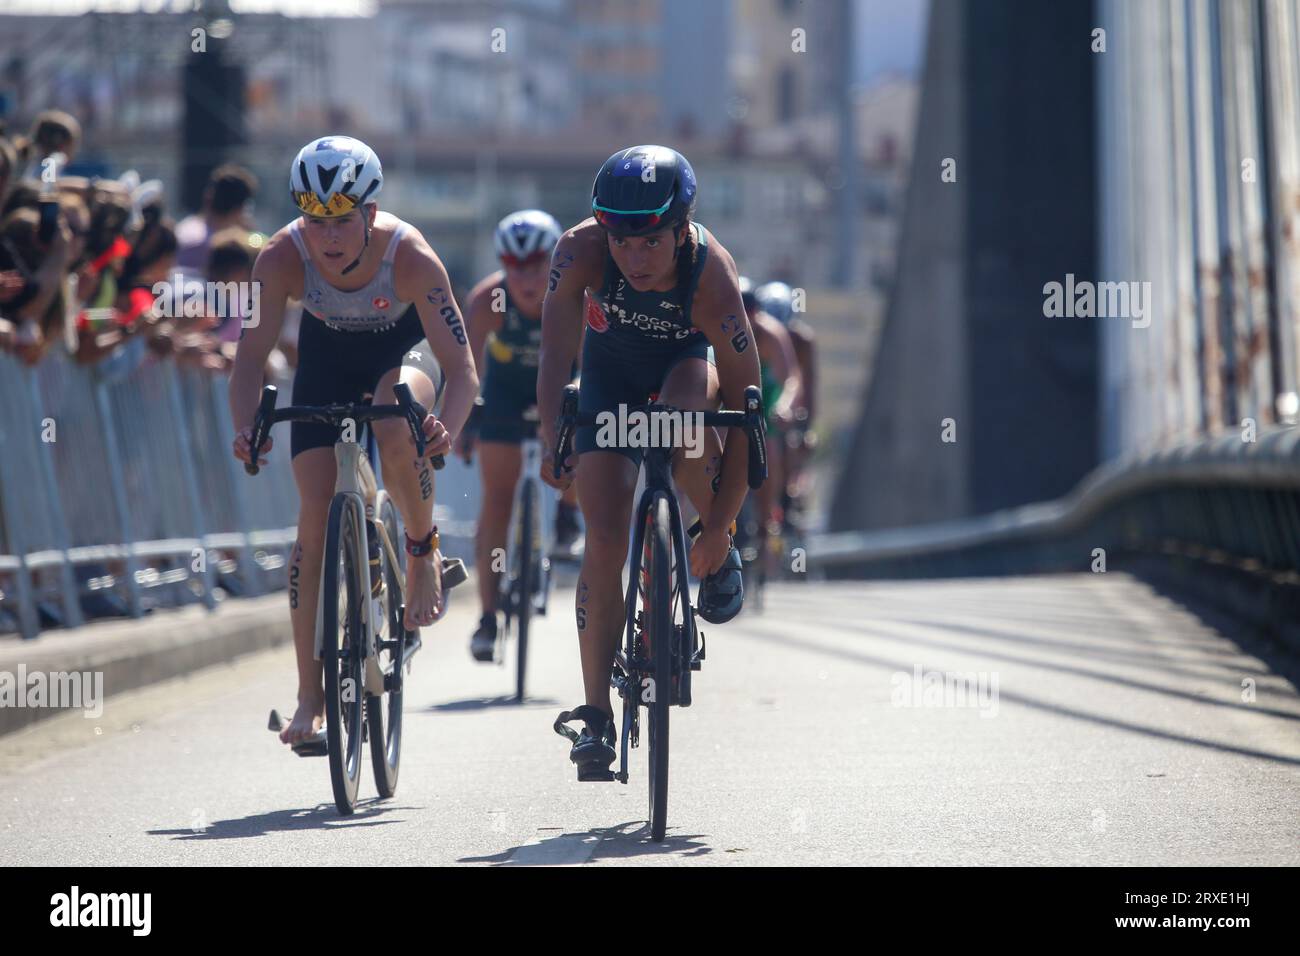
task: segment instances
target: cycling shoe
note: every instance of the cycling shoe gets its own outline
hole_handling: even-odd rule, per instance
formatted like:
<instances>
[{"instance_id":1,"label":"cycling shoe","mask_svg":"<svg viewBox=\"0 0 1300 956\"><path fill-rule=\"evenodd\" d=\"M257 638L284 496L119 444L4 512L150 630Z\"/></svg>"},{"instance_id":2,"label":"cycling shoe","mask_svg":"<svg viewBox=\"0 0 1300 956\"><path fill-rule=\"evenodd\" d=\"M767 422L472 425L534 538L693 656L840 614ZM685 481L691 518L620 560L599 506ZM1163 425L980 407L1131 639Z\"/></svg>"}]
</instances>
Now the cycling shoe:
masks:
<instances>
[{"instance_id":1,"label":"cycling shoe","mask_svg":"<svg viewBox=\"0 0 1300 956\"><path fill-rule=\"evenodd\" d=\"M609 767L616 757L616 733L612 717L600 709L584 704L570 711L561 712L553 726L557 734L569 738L573 744L570 753L570 759L577 767L578 781L613 781L614 776ZM574 720L584 720L584 726L580 734L564 724Z\"/></svg>"}]
</instances>

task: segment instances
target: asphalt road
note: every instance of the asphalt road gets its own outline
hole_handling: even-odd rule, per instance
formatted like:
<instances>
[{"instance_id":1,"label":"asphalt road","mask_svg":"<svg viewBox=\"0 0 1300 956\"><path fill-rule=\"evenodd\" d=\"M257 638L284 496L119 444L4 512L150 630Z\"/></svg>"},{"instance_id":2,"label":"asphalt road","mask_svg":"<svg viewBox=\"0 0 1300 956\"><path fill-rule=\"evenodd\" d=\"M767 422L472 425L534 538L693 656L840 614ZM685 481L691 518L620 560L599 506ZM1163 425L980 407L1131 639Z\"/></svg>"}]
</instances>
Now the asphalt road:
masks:
<instances>
[{"instance_id":1,"label":"asphalt road","mask_svg":"<svg viewBox=\"0 0 1300 956\"><path fill-rule=\"evenodd\" d=\"M397 797L378 801L367 765L358 813L342 819L333 808L326 760L293 757L265 727L268 709L293 703L291 652L282 648L109 700L98 721L71 713L0 740L0 860L9 865L414 864L910 864L1271 865L1300 863L1300 700L1291 684L1185 610L1124 575L1114 573L980 581L787 585L769 590L766 612L707 629L709 655L689 711L674 710L668 840L648 842L645 752L635 752L631 783L579 784L551 720L581 697L569 591L558 592L534 639L529 704L510 704L511 668L474 664L466 649L477 611L466 588L444 622L427 631L408 689L404 755Z\"/></svg>"}]
</instances>

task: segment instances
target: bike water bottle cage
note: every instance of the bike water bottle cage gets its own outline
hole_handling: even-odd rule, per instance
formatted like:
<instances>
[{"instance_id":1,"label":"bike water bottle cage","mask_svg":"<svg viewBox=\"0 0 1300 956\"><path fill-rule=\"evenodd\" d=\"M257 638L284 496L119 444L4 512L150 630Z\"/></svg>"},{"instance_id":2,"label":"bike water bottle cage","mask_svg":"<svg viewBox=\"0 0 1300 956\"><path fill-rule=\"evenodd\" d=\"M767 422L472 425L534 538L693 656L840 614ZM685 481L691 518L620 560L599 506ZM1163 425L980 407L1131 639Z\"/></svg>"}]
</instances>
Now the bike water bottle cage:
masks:
<instances>
[{"instance_id":1,"label":"bike water bottle cage","mask_svg":"<svg viewBox=\"0 0 1300 956\"><path fill-rule=\"evenodd\" d=\"M440 542L436 524L429 534L423 540L416 540L405 534L405 548L408 554L415 557L422 557L440 548Z\"/></svg>"}]
</instances>

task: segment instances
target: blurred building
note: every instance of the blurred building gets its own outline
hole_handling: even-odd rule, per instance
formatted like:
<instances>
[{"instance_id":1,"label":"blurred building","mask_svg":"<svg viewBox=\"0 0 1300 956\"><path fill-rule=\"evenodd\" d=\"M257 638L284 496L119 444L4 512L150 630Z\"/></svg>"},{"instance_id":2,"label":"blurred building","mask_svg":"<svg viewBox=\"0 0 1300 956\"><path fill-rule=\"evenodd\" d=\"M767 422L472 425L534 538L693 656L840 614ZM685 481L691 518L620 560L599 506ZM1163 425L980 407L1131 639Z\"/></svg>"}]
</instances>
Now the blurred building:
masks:
<instances>
[{"instance_id":1,"label":"blurred building","mask_svg":"<svg viewBox=\"0 0 1300 956\"><path fill-rule=\"evenodd\" d=\"M566 16L568 0L517 0L489 3L460 0L381 0L374 17L334 24L328 35L332 58L341 65L359 54L365 67L334 91L357 129L370 132L403 133L414 137L470 133L556 130L570 126L576 112L572 69L574 35Z\"/></svg>"},{"instance_id":2,"label":"blurred building","mask_svg":"<svg viewBox=\"0 0 1300 956\"><path fill-rule=\"evenodd\" d=\"M793 149L819 139L824 148L827 129L817 126L817 119L833 112L843 90L836 57L842 27L840 0L808 4L798 0L735 0L731 29L734 52L729 64L733 90L730 113L752 146L760 151Z\"/></svg>"},{"instance_id":3,"label":"blurred building","mask_svg":"<svg viewBox=\"0 0 1300 956\"><path fill-rule=\"evenodd\" d=\"M780 278L813 291L829 285L835 269L836 217L845 202L836 168L839 67L827 53L839 35L844 0L814 4L771 0L378 0L331 4L327 16L285 16L270 2L258 13L139 12L0 17L0 86L18 128L40 109L59 105L85 120L86 144L75 171L116 174L129 167L168 183L172 212L182 213L182 165L237 158L265 183L255 211L262 228L273 229L293 214L282 184L287 161L303 142L327 132L351 132L368 140L385 160L386 202L430 236L459 282L469 282L491 267L490 230L500 216L522 205L541 205L570 223L586 216L591 177L600 161L616 149L643 142L666 141L689 155L702 178L700 216L735 254L744 271L760 279ZM852 285L884 287L891 275L902 184L909 155L915 84L907 77L891 77L854 95L861 166L857 195L848 201L861 220ZM184 141L184 65L193 62L190 31L198 26L245 83L241 143L202 145ZM802 30L802 53L793 49L795 30Z\"/></svg>"},{"instance_id":4,"label":"blurred building","mask_svg":"<svg viewBox=\"0 0 1300 956\"><path fill-rule=\"evenodd\" d=\"M570 0L565 25L575 40L574 70L579 108L579 125L585 130L604 130L624 139L630 136L637 143L671 137L691 139L719 136L726 131L727 68L729 45L729 0L701 4L695 0Z\"/></svg>"}]
</instances>

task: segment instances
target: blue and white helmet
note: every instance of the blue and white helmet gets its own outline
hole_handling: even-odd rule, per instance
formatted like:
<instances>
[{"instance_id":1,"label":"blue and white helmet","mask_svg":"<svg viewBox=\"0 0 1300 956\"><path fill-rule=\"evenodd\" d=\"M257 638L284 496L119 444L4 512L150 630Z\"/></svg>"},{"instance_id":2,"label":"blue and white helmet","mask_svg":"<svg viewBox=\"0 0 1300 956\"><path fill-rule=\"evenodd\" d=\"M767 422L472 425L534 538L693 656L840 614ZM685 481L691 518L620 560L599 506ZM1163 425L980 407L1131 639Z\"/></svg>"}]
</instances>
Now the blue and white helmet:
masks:
<instances>
[{"instance_id":1,"label":"blue and white helmet","mask_svg":"<svg viewBox=\"0 0 1300 956\"><path fill-rule=\"evenodd\" d=\"M792 316L793 310L793 290L786 283L775 281L764 284L754 291L760 308L775 318L783 324L788 324Z\"/></svg>"},{"instance_id":2,"label":"blue and white helmet","mask_svg":"<svg viewBox=\"0 0 1300 956\"><path fill-rule=\"evenodd\" d=\"M496 228L494 238L495 251L500 259L520 262L538 253L550 253L563 233L559 223L552 215L540 210L530 209L511 213L502 219Z\"/></svg>"},{"instance_id":3,"label":"blue and white helmet","mask_svg":"<svg viewBox=\"0 0 1300 956\"><path fill-rule=\"evenodd\" d=\"M332 135L319 138L305 145L298 153L291 167L290 178L291 195L298 209L307 215L326 218L341 216L366 203L374 202L383 185L382 167L377 156L371 148L359 140L343 135Z\"/></svg>"}]
</instances>

